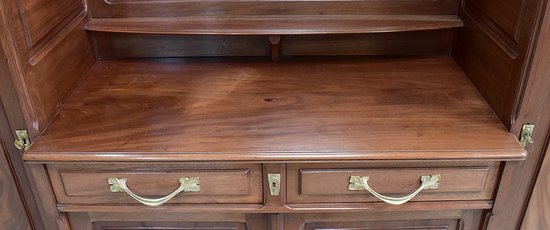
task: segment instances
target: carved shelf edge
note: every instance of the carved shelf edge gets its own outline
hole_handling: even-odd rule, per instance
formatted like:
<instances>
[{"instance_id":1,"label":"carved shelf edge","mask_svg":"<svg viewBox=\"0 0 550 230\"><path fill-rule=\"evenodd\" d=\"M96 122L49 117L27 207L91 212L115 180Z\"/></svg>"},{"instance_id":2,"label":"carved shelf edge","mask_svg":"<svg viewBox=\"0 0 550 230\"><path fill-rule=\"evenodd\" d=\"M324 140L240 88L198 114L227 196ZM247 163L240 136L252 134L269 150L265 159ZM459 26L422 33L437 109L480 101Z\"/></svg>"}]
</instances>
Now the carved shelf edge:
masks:
<instances>
[{"instance_id":1,"label":"carved shelf edge","mask_svg":"<svg viewBox=\"0 0 550 230\"><path fill-rule=\"evenodd\" d=\"M194 34L213 35L297 35L320 34L355 34L396 32L444 29L463 27L463 22L457 15L356 15L352 16L324 15L307 15L294 16L257 16L235 17L179 17L157 18L93 18L86 24L86 30L98 32L132 33L151 34L173 34L190 35Z\"/></svg>"}]
</instances>

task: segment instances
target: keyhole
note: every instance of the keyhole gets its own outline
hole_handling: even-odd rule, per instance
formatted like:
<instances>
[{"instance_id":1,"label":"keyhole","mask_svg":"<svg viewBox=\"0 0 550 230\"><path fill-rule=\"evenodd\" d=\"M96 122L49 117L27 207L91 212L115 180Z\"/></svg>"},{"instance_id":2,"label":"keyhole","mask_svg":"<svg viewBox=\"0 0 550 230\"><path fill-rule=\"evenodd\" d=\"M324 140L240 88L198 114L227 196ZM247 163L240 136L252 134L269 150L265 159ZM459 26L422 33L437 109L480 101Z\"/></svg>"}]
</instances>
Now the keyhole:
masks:
<instances>
[{"instance_id":1,"label":"keyhole","mask_svg":"<svg viewBox=\"0 0 550 230\"><path fill-rule=\"evenodd\" d=\"M277 183L276 182L272 182L272 187L275 188L277 187Z\"/></svg>"}]
</instances>

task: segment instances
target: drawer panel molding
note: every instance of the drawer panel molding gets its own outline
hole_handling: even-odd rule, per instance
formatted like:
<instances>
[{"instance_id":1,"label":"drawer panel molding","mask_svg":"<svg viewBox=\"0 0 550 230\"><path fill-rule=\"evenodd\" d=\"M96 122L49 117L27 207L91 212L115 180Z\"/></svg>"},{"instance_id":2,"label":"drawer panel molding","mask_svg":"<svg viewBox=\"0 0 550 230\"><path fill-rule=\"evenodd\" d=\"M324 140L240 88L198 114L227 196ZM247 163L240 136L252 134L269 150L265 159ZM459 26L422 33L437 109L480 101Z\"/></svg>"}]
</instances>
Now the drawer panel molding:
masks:
<instances>
[{"instance_id":1,"label":"drawer panel molding","mask_svg":"<svg viewBox=\"0 0 550 230\"><path fill-rule=\"evenodd\" d=\"M139 202L125 192L112 192L114 184L109 182L113 182L115 178L120 180L125 178L127 187L131 193L142 198L151 199L158 199L166 196L182 186L180 178L197 178L197 188L190 192L181 192L181 193L164 202L176 204L246 204L257 204L262 202L262 178L260 165L253 164L246 168L220 168L186 169L168 168L164 170L160 169L144 170L122 168L110 170L95 169L81 170L73 168L49 166L50 176L57 199L60 204L134 204Z\"/></svg>"}]
</instances>

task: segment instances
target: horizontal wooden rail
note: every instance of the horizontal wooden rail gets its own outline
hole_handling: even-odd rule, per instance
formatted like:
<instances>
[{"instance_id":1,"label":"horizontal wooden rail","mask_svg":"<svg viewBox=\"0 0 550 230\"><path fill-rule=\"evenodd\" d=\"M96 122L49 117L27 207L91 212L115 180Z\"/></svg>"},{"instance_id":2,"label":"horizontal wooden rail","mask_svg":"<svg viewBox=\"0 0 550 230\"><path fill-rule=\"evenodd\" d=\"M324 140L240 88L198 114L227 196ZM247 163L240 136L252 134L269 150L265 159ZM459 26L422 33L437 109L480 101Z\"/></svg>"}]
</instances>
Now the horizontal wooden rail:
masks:
<instances>
[{"instance_id":1,"label":"horizontal wooden rail","mask_svg":"<svg viewBox=\"0 0 550 230\"><path fill-rule=\"evenodd\" d=\"M86 26L88 31L109 32L155 34L214 34L237 35L290 35L323 34L351 34L397 32L454 28L464 26L462 21L457 15L357 15L353 16L323 15L294 16L276 17L272 16L224 17L179 17L157 18L92 18Z\"/></svg>"}]
</instances>

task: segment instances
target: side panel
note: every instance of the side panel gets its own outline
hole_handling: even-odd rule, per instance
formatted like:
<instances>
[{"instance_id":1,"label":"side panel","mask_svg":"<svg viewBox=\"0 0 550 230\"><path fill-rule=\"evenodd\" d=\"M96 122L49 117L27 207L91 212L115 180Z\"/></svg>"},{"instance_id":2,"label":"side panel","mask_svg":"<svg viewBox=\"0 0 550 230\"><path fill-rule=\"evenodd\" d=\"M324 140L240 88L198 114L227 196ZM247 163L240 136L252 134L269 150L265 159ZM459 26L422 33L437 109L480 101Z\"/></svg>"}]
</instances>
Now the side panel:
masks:
<instances>
[{"instance_id":1,"label":"side panel","mask_svg":"<svg viewBox=\"0 0 550 230\"><path fill-rule=\"evenodd\" d=\"M550 47L548 42L550 38L550 7L545 0L542 0L540 5L545 8L545 14L542 10L540 15L544 15L544 21L541 25L541 31L536 44L532 46L534 52L532 56L532 60L528 66L530 70L525 88L525 93L522 97L516 122L512 126L512 131L516 136L520 135L522 125L526 123L536 124L533 136L534 143L527 147L528 156L525 161L506 163L495 202L491 217L488 224L488 229L500 230L501 229L519 229L521 224L524 213L530 197L532 188L541 164L548 141L550 122L550 94L548 90L550 87ZM545 229L543 228L528 228L531 229ZM535 191L533 197L537 196ZM544 171L539 171L543 175Z\"/></svg>"},{"instance_id":2,"label":"side panel","mask_svg":"<svg viewBox=\"0 0 550 230\"><path fill-rule=\"evenodd\" d=\"M83 30L84 24L87 20L87 13L82 1L76 0L25 0L21 1L7 0L0 3L0 13L4 29L1 40L10 66L10 70L13 74L13 80L29 131L33 137L42 131L83 75L89 70L95 61L94 52L85 31Z\"/></svg>"},{"instance_id":3,"label":"side panel","mask_svg":"<svg viewBox=\"0 0 550 230\"><path fill-rule=\"evenodd\" d=\"M83 10L83 5L81 0L21 0L19 4L19 9L26 39L30 48L33 46L39 41L46 36L51 35L50 32L58 27L66 20Z\"/></svg>"},{"instance_id":4,"label":"side panel","mask_svg":"<svg viewBox=\"0 0 550 230\"><path fill-rule=\"evenodd\" d=\"M506 126L510 129L516 118L527 72L531 49L535 32L537 28L537 22L542 1L536 0L512 0L508 1L486 0L464 0L459 14L465 23L464 28L460 29L455 42L454 56L458 62Z\"/></svg>"}]
</instances>

